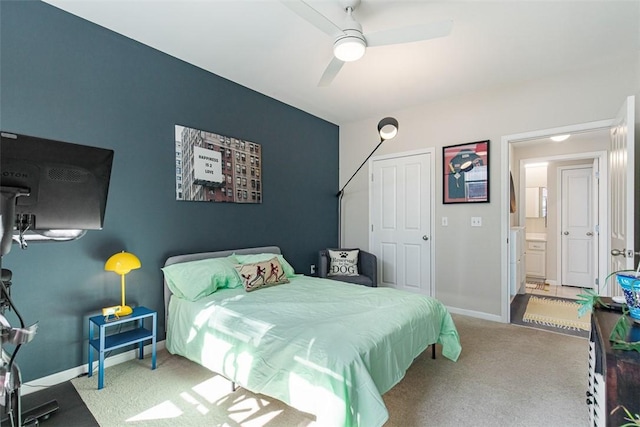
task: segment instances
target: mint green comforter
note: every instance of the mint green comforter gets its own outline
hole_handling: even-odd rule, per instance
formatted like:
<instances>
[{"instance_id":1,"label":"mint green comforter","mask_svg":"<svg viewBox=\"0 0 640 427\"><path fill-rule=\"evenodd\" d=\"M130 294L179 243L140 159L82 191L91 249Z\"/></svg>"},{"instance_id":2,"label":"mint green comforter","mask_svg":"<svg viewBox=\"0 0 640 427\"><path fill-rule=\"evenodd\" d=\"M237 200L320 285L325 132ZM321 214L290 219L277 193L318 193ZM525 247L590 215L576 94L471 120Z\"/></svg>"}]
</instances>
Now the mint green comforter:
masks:
<instances>
[{"instance_id":1,"label":"mint green comforter","mask_svg":"<svg viewBox=\"0 0 640 427\"><path fill-rule=\"evenodd\" d=\"M382 426L389 416L381 396L401 380L414 359L432 343L441 343L443 356L456 361L461 351L458 334L450 315L442 303L432 298L387 288L370 288L324 279L296 275L289 283L246 293L243 288L220 290L195 302L190 302L174 296L169 305L167 348L171 353L181 355L229 378L250 391L274 397L300 410L316 416L318 425L335 426Z\"/></svg>"}]
</instances>

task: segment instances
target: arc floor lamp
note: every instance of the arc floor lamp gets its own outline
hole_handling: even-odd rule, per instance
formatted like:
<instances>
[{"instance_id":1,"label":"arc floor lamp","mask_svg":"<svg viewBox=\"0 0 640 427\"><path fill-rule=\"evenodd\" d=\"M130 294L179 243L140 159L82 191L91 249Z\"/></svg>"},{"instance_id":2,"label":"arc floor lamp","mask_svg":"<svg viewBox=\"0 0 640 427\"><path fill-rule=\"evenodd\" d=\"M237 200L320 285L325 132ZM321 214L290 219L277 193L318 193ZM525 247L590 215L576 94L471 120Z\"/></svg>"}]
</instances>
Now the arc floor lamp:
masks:
<instances>
[{"instance_id":1,"label":"arc floor lamp","mask_svg":"<svg viewBox=\"0 0 640 427\"><path fill-rule=\"evenodd\" d=\"M380 137L380 141L376 147L371 152L353 174L336 195L338 198L338 246L342 245L342 199L344 194L344 190L347 186L382 144L385 141L393 138L397 135L399 127L398 122L395 118L389 117L381 119L377 126L378 132Z\"/></svg>"}]
</instances>

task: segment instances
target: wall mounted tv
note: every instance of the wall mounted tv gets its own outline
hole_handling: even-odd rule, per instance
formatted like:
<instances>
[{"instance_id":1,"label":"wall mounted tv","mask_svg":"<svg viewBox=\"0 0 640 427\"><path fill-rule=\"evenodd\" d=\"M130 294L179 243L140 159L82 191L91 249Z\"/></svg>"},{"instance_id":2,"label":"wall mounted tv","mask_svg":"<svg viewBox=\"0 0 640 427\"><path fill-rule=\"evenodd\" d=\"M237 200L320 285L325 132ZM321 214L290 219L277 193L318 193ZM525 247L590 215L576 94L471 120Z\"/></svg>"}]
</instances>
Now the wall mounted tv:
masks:
<instances>
[{"instance_id":1,"label":"wall mounted tv","mask_svg":"<svg viewBox=\"0 0 640 427\"><path fill-rule=\"evenodd\" d=\"M114 152L112 150L63 142L6 132L0 132L0 170L2 230L1 250L2 256L9 252L13 240L25 248L27 241L50 241L71 240L81 237L88 230L102 229L103 225Z\"/></svg>"}]
</instances>

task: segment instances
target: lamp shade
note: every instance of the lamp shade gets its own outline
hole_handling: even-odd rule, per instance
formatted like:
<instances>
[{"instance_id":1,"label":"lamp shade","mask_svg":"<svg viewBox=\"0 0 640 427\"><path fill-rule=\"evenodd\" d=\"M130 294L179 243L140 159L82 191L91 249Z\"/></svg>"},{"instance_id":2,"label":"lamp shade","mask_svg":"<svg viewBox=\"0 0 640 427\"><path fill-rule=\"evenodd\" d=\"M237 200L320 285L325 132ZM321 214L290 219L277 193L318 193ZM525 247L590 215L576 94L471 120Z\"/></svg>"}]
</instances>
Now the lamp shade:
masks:
<instances>
[{"instance_id":1,"label":"lamp shade","mask_svg":"<svg viewBox=\"0 0 640 427\"><path fill-rule=\"evenodd\" d=\"M394 138L397 135L399 126L398 122L395 118L389 117L381 119L378 125L378 131L380 136L382 140L386 140Z\"/></svg>"},{"instance_id":2,"label":"lamp shade","mask_svg":"<svg viewBox=\"0 0 640 427\"><path fill-rule=\"evenodd\" d=\"M123 251L113 255L106 261L105 266L105 270L114 272L120 275L128 274L131 270L140 268L141 264L140 260L133 254L128 252Z\"/></svg>"}]
</instances>

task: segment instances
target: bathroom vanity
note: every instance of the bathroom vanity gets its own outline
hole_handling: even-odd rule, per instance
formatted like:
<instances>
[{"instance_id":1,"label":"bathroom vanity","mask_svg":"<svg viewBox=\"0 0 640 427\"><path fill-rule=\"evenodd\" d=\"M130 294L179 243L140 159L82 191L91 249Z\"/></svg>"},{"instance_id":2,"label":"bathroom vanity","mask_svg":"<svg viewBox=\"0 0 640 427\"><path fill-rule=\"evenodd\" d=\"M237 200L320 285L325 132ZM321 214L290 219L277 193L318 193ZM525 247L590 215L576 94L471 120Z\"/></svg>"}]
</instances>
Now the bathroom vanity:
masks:
<instances>
[{"instance_id":1,"label":"bathroom vanity","mask_svg":"<svg viewBox=\"0 0 640 427\"><path fill-rule=\"evenodd\" d=\"M546 269L546 233L526 233L526 276L539 280L543 280L547 278Z\"/></svg>"}]
</instances>

